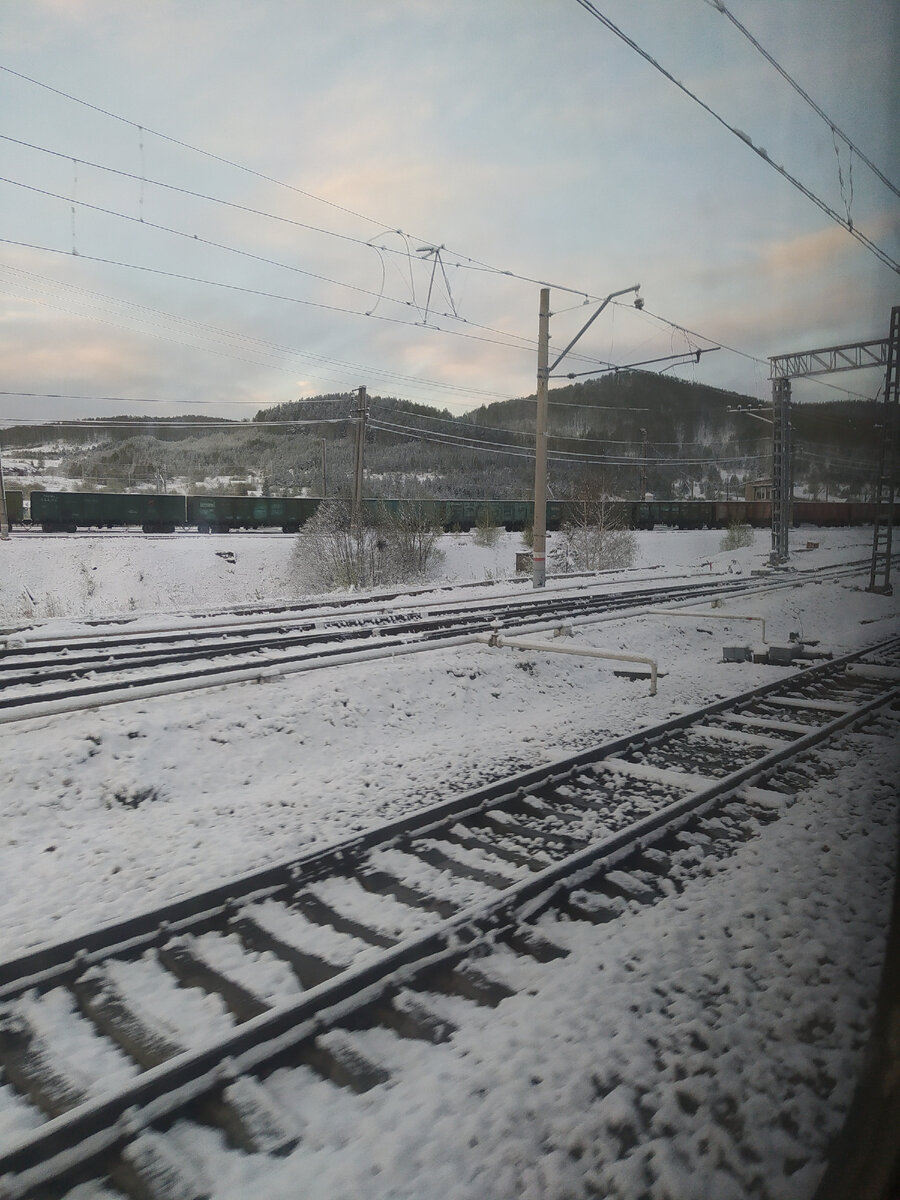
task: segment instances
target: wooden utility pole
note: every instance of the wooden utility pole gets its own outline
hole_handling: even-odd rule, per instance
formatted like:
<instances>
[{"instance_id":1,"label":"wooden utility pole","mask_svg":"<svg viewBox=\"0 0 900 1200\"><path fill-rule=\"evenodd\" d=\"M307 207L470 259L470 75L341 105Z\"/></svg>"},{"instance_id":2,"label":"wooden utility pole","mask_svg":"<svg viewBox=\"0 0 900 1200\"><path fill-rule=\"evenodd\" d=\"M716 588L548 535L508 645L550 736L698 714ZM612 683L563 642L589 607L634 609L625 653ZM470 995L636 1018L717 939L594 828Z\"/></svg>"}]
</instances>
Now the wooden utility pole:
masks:
<instances>
[{"instance_id":1,"label":"wooden utility pole","mask_svg":"<svg viewBox=\"0 0 900 1200\"><path fill-rule=\"evenodd\" d=\"M327 498L327 484L326 453L326 439L322 437L321 442L322 472L322 498L323 500Z\"/></svg>"},{"instance_id":2,"label":"wooden utility pole","mask_svg":"<svg viewBox=\"0 0 900 1200\"><path fill-rule=\"evenodd\" d=\"M359 526L362 522L362 502L364 467L364 450L367 408L367 400L366 387L362 386L358 389L357 398L357 417L356 438L354 460L354 472L351 505L351 519L354 526Z\"/></svg>"},{"instance_id":3,"label":"wooden utility pole","mask_svg":"<svg viewBox=\"0 0 900 1200\"><path fill-rule=\"evenodd\" d=\"M4 481L2 461L2 447L0 447L0 540L8 540L10 528Z\"/></svg>"},{"instance_id":4,"label":"wooden utility pole","mask_svg":"<svg viewBox=\"0 0 900 1200\"><path fill-rule=\"evenodd\" d=\"M547 488L547 426L549 375L549 321L550 317L549 288L542 288L540 294L537 384L534 511L533 516L533 588L545 587L546 577L546 510Z\"/></svg>"},{"instance_id":5,"label":"wooden utility pole","mask_svg":"<svg viewBox=\"0 0 900 1200\"><path fill-rule=\"evenodd\" d=\"M538 349L535 465L535 489L533 527L533 587L544 587L546 580L546 514L547 492L547 417L549 380L553 371L613 299L629 292L638 292L640 285L633 286L609 294L552 363L549 365L549 288L541 288ZM643 308L643 300L638 298L634 302L636 307Z\"/></svg>"}]
</instances>

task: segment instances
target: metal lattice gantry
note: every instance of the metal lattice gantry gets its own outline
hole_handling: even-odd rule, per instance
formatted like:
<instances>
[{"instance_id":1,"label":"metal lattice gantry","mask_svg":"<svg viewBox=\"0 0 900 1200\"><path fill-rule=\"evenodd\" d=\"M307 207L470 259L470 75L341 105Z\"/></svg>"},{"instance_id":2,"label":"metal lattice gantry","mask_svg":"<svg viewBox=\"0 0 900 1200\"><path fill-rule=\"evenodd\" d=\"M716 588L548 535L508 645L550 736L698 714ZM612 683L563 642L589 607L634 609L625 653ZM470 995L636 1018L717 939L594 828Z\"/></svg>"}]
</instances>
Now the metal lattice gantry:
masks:
<instances>
[{"instance_id":1,"label":"metal lattice gantry","mask_svg":"<svg viewBox=\"0 0 900 1200\"><path fill-rule=\"evenodd\" d=\"M886 358L886 371L883 402L882 443L879 472L875 493L875 512L873 546L868 591L892 595L891 574L892 532L898 481L898 411L900 404L900 307L894 307L891 314L890 333Z\"/></svg>"},{"instance_id":2,"label":"metal lattice gantry","mask_svg":"<svg viewBox=\"0 0 900 1200\"><path fill-rule=\"evenodd\" d=\"M805 377L821 374L828 374L874 366L883 366L887 362L889 339L874 339L869 341L792 353L770 357L770 376L773 380Z\"/></svg>"},{"instance_id":3,"label":"metal lattice gantry","mask_svg":"<svg viewBox=\"0 0 900 1200\"><path fill-rule=\"evenodd\" d=\"M789 556L789 530L791 523L792 495L793 491L791 431L790 415L791 409L791 384L789 379L773 380L773 452L772 525L772 543L770 560L773 564L787 560Z\"/></svg>"},{"instance_id":4,"label":"metal lattice gantry","mask_svg":"<svg viewBox=\"0 0 900 1200\"><path fill-rule=\"evenodd\" d=\"M788 534L791 520L792 485L791 408L791 379L887 365L884 431L882 462L876 499L881 517L876 516L870 589L890 593L890 549L895 491L898 388L898 308L893 308L889 337L778 355L769 358L773 400L773 478L771 563L784 562L789 558ZM877 568L883 566L884 578L881 586L876 586Z\"/></svg>"}]
</instances>

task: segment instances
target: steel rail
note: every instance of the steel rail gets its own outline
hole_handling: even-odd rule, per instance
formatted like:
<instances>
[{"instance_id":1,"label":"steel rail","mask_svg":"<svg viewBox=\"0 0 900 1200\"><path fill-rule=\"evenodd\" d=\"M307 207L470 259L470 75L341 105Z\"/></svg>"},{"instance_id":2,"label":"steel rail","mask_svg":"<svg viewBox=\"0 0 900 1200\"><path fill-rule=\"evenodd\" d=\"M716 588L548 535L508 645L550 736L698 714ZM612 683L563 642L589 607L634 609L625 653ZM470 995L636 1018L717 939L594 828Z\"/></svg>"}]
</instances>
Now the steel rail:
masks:
<instances>
[{"instance_id":1,"label":"steel rail","mask_svg":"<svg viewBox=\"0 0 900 1200\"><path fill-rule=\"evenodd\" d=\"M879 696L838 715L825 724L650 815L499 892L489 902L472 904L428 932L402 941L365 966L345 970L339 977L312 988L297 1000L250 1019L211 1046L185 1052L146 1072L114 1093L86 1103L54 1119L0 1156L0 1170L7 1195L14 1199L122 1147L141 1130L223 1085L225 1079L269 1065L284 1053L372 1002L390 987L409 980L438 964L461 958L485 935L517 920L517 914L526 910L529 919L554 903L561 893L571 891L638 849L645 849L675 832L745 784L898 700L900 688L894 687ZM513 796L533 790L535 783L569 772L568 761L528 775L529 782L514 789ZM759 694L757 690L692 713L688 723ZM792 682L838 671L836 663L798 673ZM685 724L684 718L627 740L630 744L658 737L661 729ZM603 761L623 739L618 740L588 761ZM761 689L769 695L778 688ZM434 811L423 815L433 821Z\"/></svg>"},{"instance_id":2,"label":"steel rail","mask_svg":"<svg viewBox=\"0 0 900 1200\"><path fill-rule=\"evenodd\" d=\"M152 946L158 938L160 924L166 924L168 934L182 933L220 913L229 902L246 902L257 893L270 895L299 881L313 882L346 860L401 837L427 833L453 821L477 815L507 796L534 791L558 778L627 749L699 723L716 714L804 685L808 681L839 673L868 655L900 646L900 637L894 637L834 659L824 661L738 694L715 701L634 733L629 733L548 764L494 782L476 790L364 832L355 837L236 878L218 886L63 941L41 946L0 964L0 1002L25 988L54 985L70 971L92 965L130 946Z\"/></svg>"},{"instance_id":3,"label":"steel rail","mask_svg":"<svg viewBox=\"0 0 900 1200\"><path fill-rule=\"evenodd\" d=\"M163 674L154 674L146 681L148 686L185 682L188 691L192 680L206 680L243 670L260 673L269 668L303 662L312 657L327 660L347 653L343 647L323 648L323 644L376 639L383 651L426 640L433 649L450 640L489 631L501 618L510 628L534 623L539 617L556 621L573 620L600 612L615 612L633 607L634 596L619 595L608 597L582 597L577 605L561 600L518 607L443 611L411 620L407 618L353 628L303 632L284 639L273 645L271 640L205 648L191 648L188 653L153 651L139 665L144 670L154 666L225 657L232 659L268 650L273 658L248 664L189 666ZM53 702L132 690L143 686L139 678L102 682L76 681L72 686L56 691L39 690L32 694L0 695L0 710L14 710L12 716L0 716L0 721L27 717L29 706L39 706ZM136 663L105 658L101 661L87 660L80 665L96 676L134 670ZM696 590L672 589L638 594L641 600L697 598ZM2 681L2 660L0 660L0 684L6 687L37 685L42 681L27 674ZM54 667L45 680L71 675L70 660ZM716 590L716 596L734 596L743 591L736 583ZM314 653L286 654L283 649L296 646L315 647Z\"/></svg>"}]
</instances>

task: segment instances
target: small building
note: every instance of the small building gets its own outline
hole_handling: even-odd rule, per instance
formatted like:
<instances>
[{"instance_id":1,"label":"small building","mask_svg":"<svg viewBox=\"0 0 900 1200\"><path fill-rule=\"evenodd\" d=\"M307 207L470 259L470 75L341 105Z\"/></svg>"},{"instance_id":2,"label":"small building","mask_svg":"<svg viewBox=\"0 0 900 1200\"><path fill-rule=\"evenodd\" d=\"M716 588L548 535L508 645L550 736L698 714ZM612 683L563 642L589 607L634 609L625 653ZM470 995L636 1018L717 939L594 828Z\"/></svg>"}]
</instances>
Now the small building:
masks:
<instances>
[{"instance_id":1,"label":"small building","mask_svg":"<svg viewBox=\"0 0 900 1200\"><path fill-rule=\"evenodd\" d=\"M765 478L745 482L745 501L750 502L771 500L773 492L773 482L771 478Z\"/></svg>"}]
</instances>

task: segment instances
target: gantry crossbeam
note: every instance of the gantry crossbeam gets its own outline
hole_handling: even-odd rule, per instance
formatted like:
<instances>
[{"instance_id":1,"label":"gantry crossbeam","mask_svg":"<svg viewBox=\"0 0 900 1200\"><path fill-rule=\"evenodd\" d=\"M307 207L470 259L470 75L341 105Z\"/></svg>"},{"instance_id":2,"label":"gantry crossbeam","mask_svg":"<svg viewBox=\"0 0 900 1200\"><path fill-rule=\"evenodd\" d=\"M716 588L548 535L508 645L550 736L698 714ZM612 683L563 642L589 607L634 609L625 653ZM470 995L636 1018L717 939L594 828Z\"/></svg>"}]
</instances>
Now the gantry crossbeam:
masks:
<instances>
[{"instance_id":1,"label":"gantry crossbeam","mask_svg":"<svg viewBox=\"0 0 900 1200\"><path fill-rule=\"evenodd\" d=\"M887 365L889 339L884 338L861 342L785 354L769 358L771 379L791 379L858 369L866 367Z\"/></svg>"}]
</instances>

